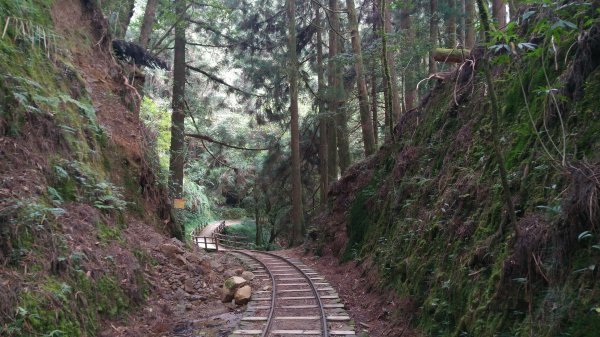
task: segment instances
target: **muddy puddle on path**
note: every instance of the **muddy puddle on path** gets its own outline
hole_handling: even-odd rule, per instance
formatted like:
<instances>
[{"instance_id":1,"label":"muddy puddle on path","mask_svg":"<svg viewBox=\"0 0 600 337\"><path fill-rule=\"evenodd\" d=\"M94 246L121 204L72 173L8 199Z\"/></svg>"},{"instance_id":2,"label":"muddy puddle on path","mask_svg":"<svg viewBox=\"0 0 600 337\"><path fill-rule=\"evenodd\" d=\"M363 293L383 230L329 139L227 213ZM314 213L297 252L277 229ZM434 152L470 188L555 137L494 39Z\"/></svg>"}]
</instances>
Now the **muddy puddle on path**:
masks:
<instances>
[{"instance_id":1,"label":"muddy puddle on path","mask_svg":"<svg viewBox=\"0 0 600 337\"><path fill-rule=\"evenodd\" d=\"M234 312L228 312L214 315L185 323L180 323L173 329L173 336L180 337L224 337L229 336L235 327L237 326L241 319L245 310L237 310Z\"/></svg>"}]
</instances>

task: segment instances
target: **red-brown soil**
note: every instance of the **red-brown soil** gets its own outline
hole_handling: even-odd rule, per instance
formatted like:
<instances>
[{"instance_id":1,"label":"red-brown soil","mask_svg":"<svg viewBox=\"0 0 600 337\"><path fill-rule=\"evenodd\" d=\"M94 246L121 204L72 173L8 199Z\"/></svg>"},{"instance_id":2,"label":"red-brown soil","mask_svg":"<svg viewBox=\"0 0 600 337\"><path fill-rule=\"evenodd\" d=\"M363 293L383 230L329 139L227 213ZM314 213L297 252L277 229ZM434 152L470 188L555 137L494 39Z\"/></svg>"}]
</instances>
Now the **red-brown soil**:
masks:
<instances>
[{"instance_id":1,"label":"red-brown soil","mask_svg":"<svg viewBox=\"0 0 600 337\"><path fill-rule=\"evenodd\" d=\"M391 313L396 311L399 307L409 308L411 303L406 303L389 292L384 292L375 290L376 277L375 273L353 261L341 264L338 258L330 254L320 257L310 254L306 254L303 247L277 252L281 255L299 258L307 265L318 271L338 292L340 298L354 321L358 330L367 332L369 337L404 337L418 336L417 332L410 328L410 316L400 317L393 317Z\"/></svg>"}]
</instances>

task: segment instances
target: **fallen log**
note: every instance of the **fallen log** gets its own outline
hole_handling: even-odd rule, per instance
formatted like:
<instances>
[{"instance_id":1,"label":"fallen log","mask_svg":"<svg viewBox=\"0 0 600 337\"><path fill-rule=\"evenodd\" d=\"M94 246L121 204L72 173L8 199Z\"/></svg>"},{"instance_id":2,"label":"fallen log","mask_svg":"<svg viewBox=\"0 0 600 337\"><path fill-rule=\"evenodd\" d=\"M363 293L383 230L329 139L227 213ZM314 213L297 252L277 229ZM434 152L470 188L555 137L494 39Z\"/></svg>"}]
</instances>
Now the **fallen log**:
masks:
<instances>
[{"instance_id":1,"label":"fallen log","mask_svg":"<svg viewBox=\"0 0 600 337\"><path fill-rule=\"evenodd\" d=\"M447 49L449 48L433 48L433 59L438 62L451 63L462 63L470 54L471 50L463 48Z\"/></svg>"}]
</instances>

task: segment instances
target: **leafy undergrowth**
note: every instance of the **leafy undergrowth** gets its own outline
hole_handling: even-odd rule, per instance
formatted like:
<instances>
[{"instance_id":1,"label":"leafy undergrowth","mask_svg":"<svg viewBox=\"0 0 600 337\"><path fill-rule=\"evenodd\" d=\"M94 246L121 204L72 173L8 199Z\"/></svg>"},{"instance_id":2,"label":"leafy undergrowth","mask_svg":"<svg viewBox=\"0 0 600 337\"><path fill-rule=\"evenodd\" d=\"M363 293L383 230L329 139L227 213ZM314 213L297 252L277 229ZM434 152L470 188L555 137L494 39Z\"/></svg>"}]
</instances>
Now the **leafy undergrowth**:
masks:
<instances>
[{"instance_id":1,"label":"leafy undergrowth","mask_svg":"<svg viewBox=\"0 0 600 337\"><path fill-rule=\"evenodd\" d=\"M499 138L505 160L511 197L516 208L518 223L512 227L506 211L496 158L492 149L491 124L488 89L478 66L481 53L475 52L473 58L460 66L451 78L438 85L419 108L403 115L396 128L398 142L386 144L376 156L354 166L330 191L335 199L332 210L318 219L324 231L314 250L320 254L334 254L344 261L353 260L367 273L378 272L377 281L367 286L397 295L392 314L381 319L408 321L425 336L593 336L600 327L600 140L600 117L597 98L600 94L600 70L597 58L600 53L600 28L597 11L584 4L576 3L556 10L545 7L532 8L525 25L510 27L505 34L510 42L527 41L532 35L537 47L529 51L516 50L515 54L495 56L495 84L502 107ZM571 29L567 20L575 20L581 31Z\"/></svg>"}]
</instances>

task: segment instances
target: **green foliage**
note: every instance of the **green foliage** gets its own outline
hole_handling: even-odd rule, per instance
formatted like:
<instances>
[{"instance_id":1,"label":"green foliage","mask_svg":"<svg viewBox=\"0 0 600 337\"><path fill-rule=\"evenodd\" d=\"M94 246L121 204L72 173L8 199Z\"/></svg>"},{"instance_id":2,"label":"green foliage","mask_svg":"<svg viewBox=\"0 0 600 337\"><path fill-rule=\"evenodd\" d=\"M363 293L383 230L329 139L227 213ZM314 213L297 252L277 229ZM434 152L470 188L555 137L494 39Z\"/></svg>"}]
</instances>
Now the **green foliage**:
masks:
<instances>
[{"instance_id":1,"label":"green foliage","mask_svg":"<svg viewBox=\"0 0 600 337\"><path fill-rule=\"evenodd\" d=\"M348 237L348 241L346 251L342 257L342 260L356 259L359 256L358 247L361 247L365 238L368 228L369 219L370 215L367 207L368 203L374 197L378 179L373 179L369 186L360 191L356 196L356 198L352 204L350 209L349 218L347 229Z\"/></svg>"},{"instance_id":2,"label":"green foliage","mask_svg":"<svg viewBox=\"0 0 600 337\"><path fill-rule=\"evenodd\" d=\"M546 153L543 146L547 146L555 158L565 157L567 163L596 163L600 140L591 134L600 128L598 121L597 97L600 92L600 70L581 75L587 78L581 99L572 102L563 96L564 81L575 52L569 48L578 40L575 27L589 27L590 20L597 25L599 13L591 10L589 4L548 2L546 6L534 7L524 20L528 25L514 23L494 35L496 40L490 47L501 54L495 58L497 67L495 79L502 107L500 139L505 155L509 184L518 206L517 213L525 233L515 234L514 229L506 227L506 216L490 142L489 116L485 113L485 96L480 79L476 76L473 91L454 112L449 107L455 88L453 83L444 84L428 99L412 137L401 137L398 148L384 148L373 178L359 190L349 208L347 230L349 238L342 258L373 261L381 280L378 287L392 290L419 309L413 321L424 336L592 336L600 321L597 309L600 301L600 289L594 278L598 268L597 227L578 218L570 218L565 192L569 185L568 170ZM402 158L411 149L418 153L417 159L394 162L391 158ZM540 45L529 44L532 35L539 37ZM385 170L386 161L401 167ZM554 98L561 108L557 114ZM536 228L528 221L536 218Z\"/></svg>"},{"instance_id":3,"label":"green foliage","mask_svg":"<svg viewBox=\"0 0 600 337\"><path fill-rule=\"evenodd\" d=\"M49 191L51 198L58 198L69 201L88 202L98 209L105 211L123 211L128 203L123 200L122 189L100 178L96 172L85 163L77 161L58 160L53 167L54 171L51 180L53 186Z\"/></svg>"},{"instance_id":4,"label":"green foliage","mask_svg":"<svg viewBox=\"0 0 600 337\"><path fill-rule=\"evenodd\" d=\"M233 219L231 220L241 219L245 218L247 216L246 211L244 208L231 207L227 207L220 210L220 217L223 219Z\"/></svg>"},{"instance_id":5,"label":"green foliage","mask_svg":"<svg viewBox=\"0 0 600 337\"><path fill-rule=\"evenodd\" d=\"M160 168L162 172L162 176L165 184L169 163L169 151L171 136L170 130L171 122L171 114L167 108L168 104L167 102L160 100L156 100L146 95L143 99L140 109L140 117L143 121L146 127L150 129L152 133L154 133L156 137L155 143L151 145L155 150L159 157Z\"/></svg>"},{"instance_id":6,"label":"green foliage","mask_svg":"<svg viewBox=\"0 0 600 337\"><path fill-rule=\"evenodd\" d=\"M241 223L225 227L224 233L228 235L232 235L239 236L245 238L245 241L249 243L254 243L256 235L256 225L254 221L249 219L242 219Z\"/></svg>"},{"instance_id":7,"label":"green foliage","mask_svg":"<svg viewBox=\"0 0 600 337\"><path fill-rule=\"evenodd\" d=\"M111 226L102 222L97 222L96 227L98 232L97 236L99 240L102 244L105 244L112 241L116 241L123 242L121 235L121 228L115 226Z\"/></svg>"},{"instance_id":8,"label":"green foliage","mask_svg":"<svg viewBox=\"0 0 600 337\"><path fill-rule=\"evenodd\" d=\"M123 314L131 305L130 301L119 284L118 279L106 273L95 280L91 279L80 271L75 271L72 278L65 280L49 277L42 281L40 287L25 289L20 293L15 320L0 330L4 334L11 337L22 336L87 336L94 335L99 326L100 317L115 318Z\"/></svg>"},{"instance_id":9,"label":"green foliage","mask_svg":"<svg viewBox=\"0 0 600 337\"><path fill-rule=\"evenodd\" d=\"M65 213L64 209L47 204L38 199L33 198L29 199L12 199L6 200L8 206L0 210L0 220L4 224L0 231L0 248L7 257L7 261L10 266L18 267L22 266L23 260L29 253L38 248L35 243L37 238L42 237L53 230L57 220Z\"/></svg>"},{"instance_id":10,"label":"green foliage","mask_svg":"<svg viewBox=\"0 0 600 337\"><path fill-rule=\"evenodd\" d=\"M248 243L252 249L270 251L280 249L281 247L274 243L268 243L268 233L265 231L263 231L262 236L262 240L263 244L259 246L255 246L256 240L256 224L254 220L247 218L242 218L241 223L225 227L224 234L242 237L244 242Z\"/></svg>"},{"instance_id":11,"label":"green foliage","mask_svg":"<svg viewBox=\"0 0 600 337\"><path fill-rule=\"evenodd\" d=\"M31 22L41 26L48 27L50 24L50 18L48 14L50 12L51 0L8 0L0 3L0 16L3 20L7 17L25 18ZM5 20L2 25L2 29L4 30Z\"/></svg>"}]
</instances>

